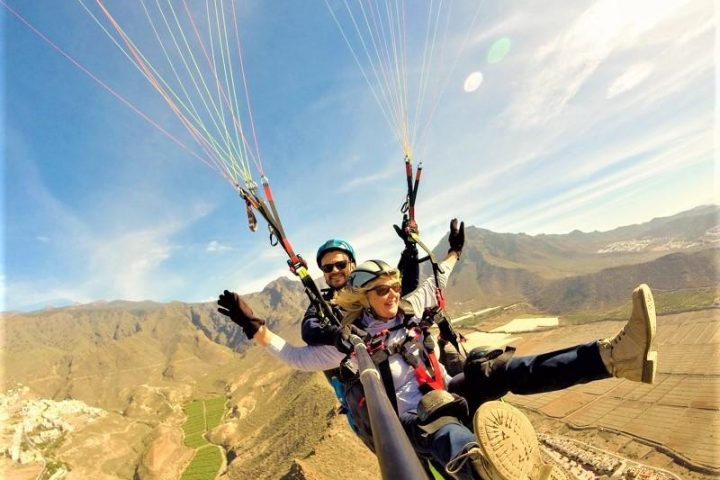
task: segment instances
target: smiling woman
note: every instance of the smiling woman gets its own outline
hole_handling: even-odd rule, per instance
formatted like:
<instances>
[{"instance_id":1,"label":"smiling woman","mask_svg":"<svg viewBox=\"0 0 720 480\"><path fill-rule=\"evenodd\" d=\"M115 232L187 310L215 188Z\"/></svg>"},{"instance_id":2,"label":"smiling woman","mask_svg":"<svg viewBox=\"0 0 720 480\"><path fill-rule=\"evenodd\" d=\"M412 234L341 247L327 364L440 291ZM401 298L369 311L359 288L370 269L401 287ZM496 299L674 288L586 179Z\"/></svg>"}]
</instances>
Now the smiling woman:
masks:
<instances>
[{"instance_id":1,"label":"smiling woman","mask_svg":"<svg viewBox=\"0 0 720 480\"><path fill-rule=\"evenodd\" d=\"M381 260L370 260L361 264L349 275L348 282L351 288L340 292L334 302L346 312L343 318L343 325L349 325L358 319L363 310L369 309L380 319L389 320L394 319L398 312L401 286L399 271Z\"/></svg>"}]
</instances>

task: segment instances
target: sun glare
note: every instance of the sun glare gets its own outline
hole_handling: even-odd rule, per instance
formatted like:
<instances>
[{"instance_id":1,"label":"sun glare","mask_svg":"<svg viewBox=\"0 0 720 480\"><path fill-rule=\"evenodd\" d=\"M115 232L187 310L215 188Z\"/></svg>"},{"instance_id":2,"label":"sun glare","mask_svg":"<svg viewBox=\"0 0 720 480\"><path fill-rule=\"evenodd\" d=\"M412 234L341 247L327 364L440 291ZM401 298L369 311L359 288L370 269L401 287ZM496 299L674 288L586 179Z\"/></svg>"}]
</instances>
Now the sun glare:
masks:
<instances>
[{"instance_id":1,"label":"sun glare","mask_svg":"<svg viewBox=\"0 0 720 480\"><path fill-rule=\"evenodd\" d=\"M488 51L487 58L488 63L492 64L497 63L503 60L509 52L511 48L512 43L509 37L502 37L493 43Z\"/></svg>"},{"instance_id":2,"label":"sun glare","mask_svg":"<svg viewBox=\"0 0 720 480\"><path fill-rule=\"evenodd\" d=\"M472 73L465 79L464 86L464 91L468 93L474 92L478 89L481 84L483 80L483 76L481 72L477 71Z\"/></svg>"}]
</instances>

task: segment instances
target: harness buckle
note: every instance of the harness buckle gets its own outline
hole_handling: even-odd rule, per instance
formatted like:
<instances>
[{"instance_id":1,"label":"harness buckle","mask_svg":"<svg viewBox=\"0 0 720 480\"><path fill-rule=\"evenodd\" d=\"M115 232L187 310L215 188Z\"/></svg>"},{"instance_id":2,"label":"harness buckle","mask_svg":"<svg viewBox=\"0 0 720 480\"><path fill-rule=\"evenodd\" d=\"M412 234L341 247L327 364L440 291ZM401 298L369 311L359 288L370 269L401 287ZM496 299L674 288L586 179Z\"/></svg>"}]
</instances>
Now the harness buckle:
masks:
<instances>
[{"instance_id":1,"label":"harness buckle","mask_svg":"<svg viewBox=\"0 0 720 480\"><path fill-rule=\"evenodd\" d=\"M297 271L302 268L308 268L307 262L303 259L301 255L297 254L295 259L287 259L287 263L291 272L297 275Z\"/></svg>"},{"instance_id":2,"label":"harness buckle","mask_svg":"<svg viewBox=\"0 0 720 480\"><path fill-rule=\"evenodd\" d=\"M369 343L367 345L368 354L371 356L377 352L386 349L385 339L389 330L385 329L378 334L371 338Z\"/></svg>"}]
</instances>

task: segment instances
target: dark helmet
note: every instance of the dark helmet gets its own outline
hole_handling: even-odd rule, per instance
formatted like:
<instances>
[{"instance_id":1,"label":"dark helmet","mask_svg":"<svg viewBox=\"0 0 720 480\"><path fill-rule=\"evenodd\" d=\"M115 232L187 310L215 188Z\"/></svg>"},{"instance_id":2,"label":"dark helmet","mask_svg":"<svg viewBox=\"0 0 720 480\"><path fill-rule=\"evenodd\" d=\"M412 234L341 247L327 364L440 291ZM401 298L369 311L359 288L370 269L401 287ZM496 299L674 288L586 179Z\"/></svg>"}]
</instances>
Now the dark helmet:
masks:
<instances>
[{"instance_id":1,"label":"dark helmet","mask_svg":"<svg viewBox=\"0 0 720 480\"><path fill-rule=\"evenodd\" d=\"M359 265L350 275L348 278L348 282L351 287L355 289L364 287L373 280L381 276L388 275L392 275L398 273L398 269L381 260L368 260Z\"/></svg>"},{"instance_id":2,"label":"dark helmet","mask_svg":"<svg viewBox=\"0 0 720 480\"><path fill-rule=\"evenodd\" d=\"M321 258L328 252L334 250L341 251L347 254L352 262L356 263L355 257L355 253L353 247L347 242L343 240L337 239L330 239L321 245L317 252L316 259L318 266L320 267Z\"/></svg>"}]
</instances>

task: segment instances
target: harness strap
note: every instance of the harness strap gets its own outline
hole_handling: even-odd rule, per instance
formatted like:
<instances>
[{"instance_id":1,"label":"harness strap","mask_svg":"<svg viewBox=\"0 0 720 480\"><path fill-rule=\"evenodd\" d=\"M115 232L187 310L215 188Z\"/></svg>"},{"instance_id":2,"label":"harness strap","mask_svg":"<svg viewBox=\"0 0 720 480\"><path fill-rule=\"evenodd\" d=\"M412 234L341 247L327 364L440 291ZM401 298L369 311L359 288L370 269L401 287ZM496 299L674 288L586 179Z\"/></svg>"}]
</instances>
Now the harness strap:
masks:
<instances>
[{"instance_id":1,"label":"harness strap","mask_svg":"<svg viewBox=\"0 0 720 480\"><path fill-rule=\"evenodd\" d=\"M398 413L397 397L396 396L392 375L389 364L389 354L385 346L383 341L380 346L370 355L379 372L384 388L396 414Z\"/></svg>"},{"instance_id":2,"label":"harness strap","mask_svg":"<svg viewBox=\"0 0 720 480\"><path fill-rule=\"evenodd\" d=\"M400 352L404 360L414 369L416 378L419 384L419 389L423 394L433 390L444 390L445 387L440 366L434 351L435 343L431 336L417 327L413 329L414 336L409 335L400 347ZM408 352L407 343L415 342L419 344L420 348L420 355L425 354L429 361L432 372L432 377L428 372L426 367L419 359ZM422 342L419 340L422 334Z\"/></svg>"},{"instance_id":3,"label":"harness strap","mask_svg":"<svg viewBox=\"0 0 720 480\"><path fill-rule=\"evenodd\" d=\"M433 374L433 376L429 375L427 368L413 356L403 351L403 357L414 369L416 378L419 384L419 388L422 393L427 393L433 390L444 390L445 387L440 368L436 355L432 352L427 354Z\"/></svg>"},{"instance_id":4,"label":"harness strap","mask_svg":"<svg viewBox=\"0 0 720 480\"><path fill-rule=\"evenodd\" d=\"M454 346L458 353L462 353L467 357L467 352L463 344L467 339L460 333L456 331L444 313L444 311L438 308L431 308L425 310L423 314L423 321L429 324L436 324L439 329L441 338L449 342Z\"/></svg>"},{"instance_id":5,"label":"harness strap","mask_svg":"<svg viewBox=\"0 0 720 480\"><path fill-rule=\"evenodd\" d=\"M425 394L433 390L445 390L445 386L440 365L434 351L436 344L431 335L424 329L419 328L414 322L410 322L407 316L402 325L384 330L366 342L368 352L380 375L386 393L396 413L398 413L398 403L389 363L389 357L395 353L400 354L407 363L413 368L421 393ZM390 332L401 328L407 328L408 332L404 340L398 345L387 345L385 339ZM411 355L407 346L414 343L418 345L419 356ZM423 355L427 358L432 375L428 371L428 369L422 360Z\"/></svg>"},{"instance_id":6,"label":"harness strap","mask_svg":"<svg viewBox=\"0 0 720 480\"><path fill-rule=\"evenodd\" d=\"M396 414L398 414L397 396L395 390L391 372L388 359L378 365L378 369L382 378L384 387L386 391L388 397L391 403Z\"/></svg>"}]
</instances>

